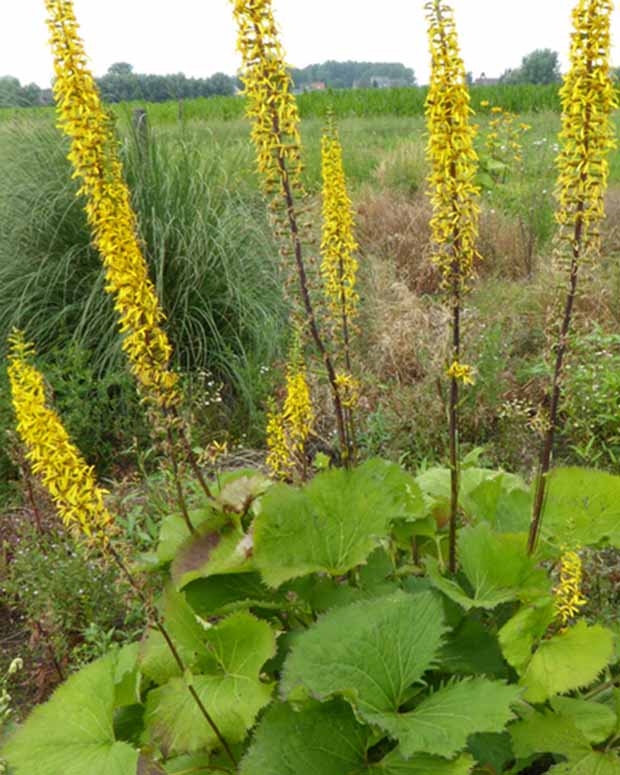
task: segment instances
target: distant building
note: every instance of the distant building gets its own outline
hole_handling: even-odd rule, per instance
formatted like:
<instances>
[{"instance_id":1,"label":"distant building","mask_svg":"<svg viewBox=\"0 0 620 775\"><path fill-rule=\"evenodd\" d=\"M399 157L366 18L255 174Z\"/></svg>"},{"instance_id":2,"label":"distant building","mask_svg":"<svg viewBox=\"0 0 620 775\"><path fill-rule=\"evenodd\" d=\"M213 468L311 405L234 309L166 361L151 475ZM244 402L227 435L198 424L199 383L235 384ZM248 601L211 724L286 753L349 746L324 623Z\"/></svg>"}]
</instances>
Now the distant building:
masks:
<instances>
[{"instance_id":1,"label":"distant building","mask_svg":"<svg viewBox=\"0 0 620 775\"><path fill-rule=\"evenodd\" d=\"M496 85L500 83L500 78L491 78L487 77L485 73L481 73L481 74L474 82L474 86L492 86Z\"/></svg>"},{"instance_id":2,"label":"distant building","mask_svg":"<svg viewBox=\"0 0 620 775\"><path fill-rule=\"evenodd\" d=\"M384 76L372 75L361 80L355 80L353 83L353 89L366 88L378 88L383 89L404 87L409 85L403 78L392 78Z\"/></svg>"},{"instance_id":3,"label":"distant building","mask_svg":"<svg viewBox=\"0 0 620 775\"><path fill-rule=\"evenodd\" d=\"M307 90L310 91L322 91L327 89L326 83L322 81L318 81L316 82L312 82L308 85Z\"/></svg>"}]
</instances>

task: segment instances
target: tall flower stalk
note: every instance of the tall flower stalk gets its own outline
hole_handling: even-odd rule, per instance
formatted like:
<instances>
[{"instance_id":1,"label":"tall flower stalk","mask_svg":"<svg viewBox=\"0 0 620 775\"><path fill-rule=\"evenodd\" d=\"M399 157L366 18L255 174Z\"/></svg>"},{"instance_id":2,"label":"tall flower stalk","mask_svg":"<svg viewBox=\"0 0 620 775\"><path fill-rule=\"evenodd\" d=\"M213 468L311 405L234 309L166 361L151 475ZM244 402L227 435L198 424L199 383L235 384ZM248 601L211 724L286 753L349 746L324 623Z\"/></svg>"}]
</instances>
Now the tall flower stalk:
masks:
<instances>
[{"instance_id":1,"label":"tall flower stalk","mask_svg":"<svg viewBox=\"0 0 620 775\"><path fill-rule=\"evenodd\" d=\"M321 270L330 326L335 334L339 329L343 355L344 371L338 374L338 380L348 436L352 455L355 448L355 435L353 413L356 395L358 391L357 384L352 372L351 351L351 337L359 305L359 295L356 288L357 282L358 262L355 256L358 246L354 236L354 217L352 203L348 193L343 162L343 155L338 130L333 116L330 112L321 143L323 194L322 211Z\"/></svg>"},{"instance_id":2,"label":"tall flower stalk","mask_svg":"<svg viewBox=\"0 0 620 775\"><path fill-rule=\"evenodd\" d=\"M50 495L65 525L74 532L84 534L90 543L114 560L151 617L155 627L163 637L182 674L187 675L186 667L159 613L146 597L122 558L112 544L113 519L104 502L105 491L97 485L93 468L87 465L79 451L72 442L57 413L47 405L43 376L32 363L35 352L32 344L25 341L23 333L18 331L11 336L8 368L13 405L17 420L17 431L26 449L26 457ZM236 759L231 749L188 677L185 684L200 711L235 766Z\"/></svg>"},{"instance_id":3,"label":"tall flower stalk","mask_svg":"<svg viewBox=\"0 0 620 775\"><path fill-rule=\"evenodd\" d=\"M536 485L528 547L530 554L535 549L541 525L548 473L550 469L561 396L561 378L577 291L579 270L585 259L593 258L599 250L599 225L605 216L604 199L609 173L608 153L615 145L610 113L618 106L610 74L610 21L614 3L610 0L579 0L572 13L573 31L571 36L570 69L561 88L562 111L561 150L557 160L559 172L557 191L558 205L556 215L564 248L563 255L568 267L568 287L563 314L555 347L555 364L549 398L549 410Z\"/></svg>"},{"instance_id":4,"label":"tall flower stalk","mask_svg":"<svg viewBox=\"0 0 620 775\"><path fill-rule=\"evenodd\" d=\"M461 318L463 298L474 272L479 210L479 190L475 183L477 157L474 147L475 129L470 121L472 111L466 83L465 69L459 51L455 24L451 7L441 0L434 0L426 4L431 60L431 77L426 106L426 115L429 134L427 153L431 166L429 181L433 216L431 220L432 237L435 248L434 261L440 270L451 308L451 357L447 375L450 381L449 420L451 488L449 567L453 573L456 568L456 534L459 490L458 414L460 383L467 384L472 382L472 368L461 362Z\"/></svg>"},{"instance_id":5,"label":"tall flower stalk","mask_svg":"<svg viewBox=\"0 0 620 775\"><path fill-rule=\"evenodd\" d=\"M267 443L269 451L267 463L276 478L291 478L299 471L303 480L307 477L306 444L313 430L315 419L302 349L301 337L297 336L292 346L287 367L286 382L286 394L281 411L273 410L268 413L267 434Z\"/></svg>"},{"instance_id":6,"label":"tall flower stalk","mask_svg":"<svg viewBox=\"0 0 620 775\"><path fill-rule=\"evenodd\" d=\"M169 368L172 348L163 327L165 318L151 280L138 235L137 222L131 203L130 193L124 179L115 132L102 103L94 78L88 67L86 54L79 33L72 0L45 0L56 79L54 89L59 126L71 141L68 157L74 169L73 177L81 181L78 193L86 198L85 210L95 246L101 255L106 274L106 291L112 295L123 339L122 345L143 395L152 404L163 410L167 417L166 433L182 512L189 523L179 478L173 428L180 437L193 470L208 498L210 492L193 454L177 413L180 397L177 385L179 377Z\"/></svg>"},{"instance_id":7,"label":"tall flower stalk","mask_svg":"<svg viewBox=\"0 0 620 775\"><path fill-rule=\"evenodd\" d=\"M117 142L109 117L104 108L94 79L89 69L83 44L80 38L72 0L46 0L46 4L56 80L54 90L59 126L71 141L69 157L80 185L79 194L86 198L85 208L94 243L102 258L106 273L106 291L112 294L123 338L123 348L129 358L132 370L146 396L153 399L162 407L172 406L178 401L177 376L168 368L172 349L162 326L164 317L153 285L148 276L148 270L137 234L136 218L131 205L129 189L124 181Z\"/></svg>"},{"instance_id":8,"label":"tall flower stalk","mask_svg":"<svg viewBox=\"0 0 620 775\"><path fill-rule=\"evenodd\" d=\"M303 317L315 346L324 364L332 396L340 450L346 461L349 457L350 448L337 372L320 327L310 294L308 270L303 247L304 238L298 202L305 196L301 180L302 165L298 107L291 89L292 85L272 8L272 0L231 0L238 29L238 48L243 60L242 77L248 102L247 114L252 123L252 138L256 148L258 168L265 194L270 198L272 212L277 233L283 242L283 255L293 254L298 279Z\"/></svg>"}]
</instances>

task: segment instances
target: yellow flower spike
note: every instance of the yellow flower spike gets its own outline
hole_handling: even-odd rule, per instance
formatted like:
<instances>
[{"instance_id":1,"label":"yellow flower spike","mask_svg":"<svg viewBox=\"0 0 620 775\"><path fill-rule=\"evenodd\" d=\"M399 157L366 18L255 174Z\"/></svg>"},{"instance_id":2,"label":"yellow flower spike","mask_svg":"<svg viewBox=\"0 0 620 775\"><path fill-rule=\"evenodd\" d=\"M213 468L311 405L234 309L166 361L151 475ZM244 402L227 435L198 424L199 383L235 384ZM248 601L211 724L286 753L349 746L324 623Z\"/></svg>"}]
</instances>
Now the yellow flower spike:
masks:
<instances>
[{"instance_id":1,"label":"yellow flower spike","mask_svg":"<svg viewBox=\"0 0 620 775\"><path fill-rule=\"evenodd\" d=\"M65 525L75 532L81 532L90 540L107 543L111 532L113 519L104 503L105 491L97 486L92 465L88 466L77 449L72 443L57 413L46 405L43 375L30 363L35 350L31 343L26 342L21 331L11 334L8 371L13 405L17 420L17 431L26 448L26 456L52 498Z\"/></svg>"},{"instance_id":2,"label":"yellow flower spike","mask_svg":"<svg viewBox=\"0 0 620 775\"><path fill-rule=\"evenodd\" d=\"M561 623L563 629L578 615L580 608L587 604L587 600L581 592L582 582L582 562L577 552L564 550L561 557L560 566L560 578L558 586L554 589L556 613L557 617Z\"/></svg>"},{"instance_id":3,"label":"yellow flower spike","mask_svg":"<svg viewBox=\"0 0 620 775\"><path fill-rule=\"evenodd\" d=\"M279 193L278 189L284 181L288 181L295 192L302 193L301 175L302 170L299 126L300 122L298 109L277 28L273 14L272 0L232 0L234 8L233 12L238 28L237 50L242 54L243 65L241 78L244 84L244 92L248 100L247 116L252 121L252 139L256 147L258 167L265 192L270 195Z\"/></svg>"},{"instance_id":4,"label":"yellow flower spike","mask_svg":"<svg viewBox=\"0 0 620 775\"><path fill-rule=\"evenodd\" d=\"M581 228L580 240L584 250L596 250L599 244L598 225L604 217L604 199L609 173L608 153L616 146L610 114L618 105L609 67L610 49L610 19L614 4L609 0L579 0L572 13L573 25L570 56L571 66L560 91L562 106L561 150L557 160L559 169L558 192L559 205L556 217L563 230L563 235L572 245L575 239L575 228Z\"/></svg>"},{"instance_id":5,"label":"yellow flower spike","mask_svg":"<svg viewBox=\"0 0 620 775\"><path fill-rule=\"evenodd\" d=\"M360 396L360 382L350 374L346 373L339 373L337 376L337 382L341 392L343 406L349 409L355 408L359 402Z\"/></svg>"},{"instance_id":6,"label":"yellow flower spike","mask_svg":"<svg viewBox=\"0 0 620 775\"><path fill-rule=\"evenodd\" d=\"M56 77L54 90L59 126L71 141L69 157L74 169L73 177L81 181L79 193L86 198L85 209L95 245L102 258L106 273L106 291L113 295L125 352L144 395L165 408L173 405L179 400L176 388L177 376L168 369L172 348L162 327L164 319L140 246L135 215L132 209L129 190L124 180L116 139L110 119L104 109L93 77L87 66L87 60L74 12L72 0L45 0L49 15L48 24Z\"/></svg>"},{"instance_id":7,"label":"yellow flower spike","mask_svg":"<svg viewBox=\"0 0 620 775\"><path fill-rule=\"evenodd\" d=\"M354 221L352 204L348 194L343 163L342 149L337 128L331 115L322 137L321 147L322 159L323 201L322 211L323 219L321 246L322 263L321 272L324 283L324 289L331 315L331 321L334 326L342 325L345 330L342 335L348 339L348 323L356 316L359 301L359 297L355 288L357 278L358 262L354 256L358 246L353 234ZM344 347L348 347L348 340Z\"/></svg>"},{"instance_id":8,"label":"yellow flower spike","mask_svg":"<svg viewBox=\"0 0 620 775\"><path fill-rule=\"evenodd\" d=\"M314 428L315 418L300 341L298 337L293 345L287 369L286 382L286 395L282 411L278 413L273 407L268 413L267 436L267 444L269 451L267 463L275 477L285 477L292 476L299 465L303 460L306 443Z\"/></svg>"},{"instance_id":9,"label":"yellow flower spike","mask_svg":"<svg viewBox=\"0 0 620 775\"><path fill-rule=\"evenodd\" d=\"M460 381L465 385L473 385L475 384L473 368L470 365L462 364L455 360L447 370L446 374L449 378L453 378Z\"/></svg>"},{"instance_id":10,"label":"yellow flower spike","mask_svg":"<svg viewBox=\"0 0 620 775\"><path fill-rule=\"evenodd\" d=\"M472 111L466 83L465 69L458 48L454 18L451 9L439 0L434 0L425 4L427 13L432 68L426 110L429 138L427 153L431 166L429 181L433 211L431 223L432 238L436 248L434 259L443 276L444 285L458 296L467 288L467 280L474 274L474 263L478 255L475 245L478 229L479 205L479 188L475 182L478 158L474 148L475 131L470 122Z\"/></svg>"}]
</instances>

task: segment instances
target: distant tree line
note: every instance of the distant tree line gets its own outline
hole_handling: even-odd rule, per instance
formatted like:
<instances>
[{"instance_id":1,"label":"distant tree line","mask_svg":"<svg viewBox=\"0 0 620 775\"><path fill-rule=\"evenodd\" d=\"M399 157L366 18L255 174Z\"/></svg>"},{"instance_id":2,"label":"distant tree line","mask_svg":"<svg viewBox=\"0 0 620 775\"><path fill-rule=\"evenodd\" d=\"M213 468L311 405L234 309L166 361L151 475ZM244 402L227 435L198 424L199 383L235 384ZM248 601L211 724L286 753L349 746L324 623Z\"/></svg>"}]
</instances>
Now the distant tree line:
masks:
<instances>
[{"instance_id":1,"label":"distant tree line","mask_svg":"<svg viewBox=\"0 0 620 775\"><path fill-rule=\"evenodd\" d=\"M415 72L401 63L381 63L350 61L342 62L329 60L321 64L313 64L301 69L292 67L291 74L296 88L302 90L310 88L313 83L324 83L327 87L336 89L361 88L369 88L386 84L386 79L394 86L416 86Z\"/></svg>"},{"instance_id":2,"label":"distant tree line","mask_svg":"<svg viewBox=\"0 0 620 775\"><path fill-rule=\"evenodd\" d=\"M96 79L104 101L110 103L134 100L154 102L234 94L238 85L237 79L222 73L217 73L210 77L204 78L188 77L182 73L167 75L142 74L134 72L132 65L125 63L115 63L110 67L105 75ZM0 107L27 107L52 104L53 100L51 89L42 89L35 83L22 86L17 78L10 76L0 77Z\"/></svg>"}]
</instances>

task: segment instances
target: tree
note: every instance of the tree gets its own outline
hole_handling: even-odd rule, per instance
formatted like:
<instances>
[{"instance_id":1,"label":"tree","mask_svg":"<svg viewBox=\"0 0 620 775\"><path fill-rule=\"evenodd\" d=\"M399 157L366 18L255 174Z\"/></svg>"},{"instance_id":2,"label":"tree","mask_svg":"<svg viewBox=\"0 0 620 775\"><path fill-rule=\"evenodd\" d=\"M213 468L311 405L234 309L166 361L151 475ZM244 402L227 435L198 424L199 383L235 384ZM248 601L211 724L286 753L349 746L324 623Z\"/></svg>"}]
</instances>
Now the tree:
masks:
<instances>
[{"instance_id":1,"label":"tree","mask_svg":"<svg viewBox=\"0 0 620 775\"><path fill-rule=\"evenodd\" d=\"M521 67L514 69L509 69L504 72L499 80L503 83L516 83L549 84L561 81L561 76L558 53L549 49L537 49L522 58Z\"/></svg>"},{"instance_id":2,"label":"tree","mask_svg":"<svg viewBox=\"0 0 620 775\"><path fill-rule=\"evenodd\" d=\"M125 76L133 74L134 70L133 66L131 64L124 62L119 62L111 65L108 69L107 75L121 76Z\"/></svg>"},{"instance_id":3,"label":"tree","mask_svg":"<svg viewBox=\"0 0 620 775\"><path fill-rule=\"evenodd\" d=\"M20 81L16 78L8 75L0 77L0 107L15 107L20 105L20 96L21 88Z\"/></svg>"}]
</instances>

